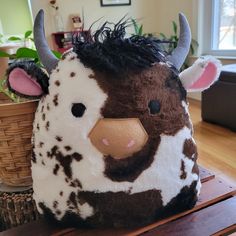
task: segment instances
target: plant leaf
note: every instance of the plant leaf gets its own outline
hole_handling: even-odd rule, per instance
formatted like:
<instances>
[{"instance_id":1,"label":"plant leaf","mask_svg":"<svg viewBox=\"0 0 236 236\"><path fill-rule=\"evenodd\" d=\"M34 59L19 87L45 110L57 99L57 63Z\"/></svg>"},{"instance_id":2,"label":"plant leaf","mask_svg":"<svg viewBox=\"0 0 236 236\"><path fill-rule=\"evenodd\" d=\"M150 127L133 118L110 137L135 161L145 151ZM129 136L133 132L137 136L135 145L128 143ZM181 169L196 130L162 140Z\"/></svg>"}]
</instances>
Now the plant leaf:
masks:
<instances>
[{"instance_id":1,"label":"plant leaf","mask_svg":"<svg viewBox=\"0 0 236 236\"><path fill-rule=\"evenodd\" d=\"M16 36L12 36L7 39L10 41L20 41L23 40L19 37Z\"/></svg>"},{"instance_id":2,"label":"plant leaf","mask_svg":"<svg viewBox=\"0 0 236 236\"><path fill-rule=\"evenodd\" d=\"M199 45L199 43L194 39L193 38L191 42L193 45L194 46L198 47Z\"/></svg>"},{"instance_id":3,"label":"plant leaf","mask_svg":"<svg viewBox=\"0 0 236 236\"><path fill-rule=\"evenodd\" d=\"M173 43L178 42L178 38L176 36L172 35L170 38L171 42Z\"/></svg>"},{"instance_id":4,"label":"plant leaf","mask_svg":"<svg viewBox=\"0 0 236 236\"><path fill-rule=\"evenodd\" d=\"M195 51L193 45L191 43L190 48L191 55L193 55Z\"/></svg>"},{"instance_id":5,"label":"plant leaf","mask_svg":"<svg viewBox=\"0 0 236 236\"><path fill-rule=\"evenodd\" d=\"M38 55L37 51L35 50L23 47L21 48L19 48L16 53L16 58L30 58L34 59L39 58Z\"/></svg>"},{"instance_id":6,"label":"plant leaf","mask_svg":"<svg viewBox=\"0 0 236 236\"><path fill-rule=\"evenodd\" d=\"M138 31L138 26L136 20L135 20L133 18L131 19L134 29L136 35Z\"/></svg>"},{"instance_id":7,"label":"plant leaf","mask_svg":"<svg viewBox=\"0 0 236 236\"><path fill-rule=\"evenodd\" d=\"M25 39L30 38L28 37L32 34L32 30L28 30L30 31L26 31L24 37Z\"/></svg>"},{"instance_id":8,"label":"plant leaf","mask_svg":"<svg viewBox=\"0 0 236 236\"><path fill-rule=\"evenodd\" d=\"M59 59L61 59L62 54L60 52L52 50L52 53Z\"/></svg>"},{"instance_id":9,"label":"plant leaf","mask_svg":"<svg viewBox=\"0 0 236 236\"><path fill-rule=\"evenodd\" d=\"M167 39L166 35L163 33L159 33L159 34L163 39Z\"/></svg>"},{"instance_id":10,"label":"plant leaf","mask_svg":"<svg viewBox=\"0 0 236 236\"><path fill-rule=\"evenodd\" d=\"M138 35L141 36L142 36L143 32L143 26L142 24L139 28Z\"/></svg>"},{"instance_id":11,"label":"plant leaf","mask_svg":"<svg viewBox=\"0 0 236 236\"><path fill-rule=\"evenodd\" d=\"M173 30L176 36L177 32L177 25L175 21L172 21Z\"/></svg>"},{"instance_id":12,"label":"plant leaf","mask_svg":"<svg viewBox=\"0 0 236 236\"><path fill-rule=\"evenodd\" d=\"M11 55L3 51L0 51L0 57L11 57Z\"/></svg>"}]
</instances>

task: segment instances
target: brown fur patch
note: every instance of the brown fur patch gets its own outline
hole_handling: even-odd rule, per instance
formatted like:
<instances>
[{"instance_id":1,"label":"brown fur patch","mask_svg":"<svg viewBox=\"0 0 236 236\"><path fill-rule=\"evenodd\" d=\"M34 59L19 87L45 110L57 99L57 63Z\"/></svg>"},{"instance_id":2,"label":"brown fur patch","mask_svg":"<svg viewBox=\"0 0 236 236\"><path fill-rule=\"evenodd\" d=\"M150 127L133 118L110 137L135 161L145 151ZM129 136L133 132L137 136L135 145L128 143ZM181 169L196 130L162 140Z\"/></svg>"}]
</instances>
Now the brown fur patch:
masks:
<instances>
[{"instance_id":1,"label":"brown fur patch","mask_svg":"<svg viewBox=\"0 0 236 236\"><path fill-rule=\"evenodd\" d=\"M48 121L47 120L45 127L48 132L50 126L50 122Z\"/></svg>"},{"instance_id":2,"label":"brown fur patch","mask_svg":"<svg viewBox=\"0 0 236 236\"><path fill-rule=\"evenodd\" d=\"M193 207L197 201L196 180L190 186L186 186L181 189L178 195L171 200L164 208L163 208L160 190L151 190L139 193L131 194L123 192L107 192L103 193L87 192L79 192L76 196L71 193L67 203L69 204L68 208L76 206L77 202L73 204L71 202L77 201L81 204L88 203L94 210L94 214L90 217L86 218L86 220L81 219L78 214L72 213L68 210L61 220L61 224L73 227L83 226L102 227L133 227L138 226L138 227L149 224L166 217L189 209ZM51 210L47 206L42 203L38 203L46 216L46 217L56 220Z\"/></svg>"},{"instance_id":3,"label":"brown fur patch","mask_svg":"<svg viewBox=\"0 0 236 236\"><path fill-rule=\"evenodd\" d=\"M199 177L199 168L197 163L195 160L194 165L192 169L192 173L197 174ZM196 158L197 160L197 157Z\"/></svg>"},{"instance_id":4,"label":"brown fur patch","mask_svg":"<svg viewBox=\"0 0 236 236\"><path fill-rule=\"evenodd\" d=\"M77 57L73 56L69 58L69 61L75 60L75 58Z\"/></svg>"},{"instance_id":5,"label":"brown fur patch","mask_svg":"<svg viewBox=\"0 0 236 236\"><path fill-rule=\"evenodd\" d=\"M185 164L183 160L181 160L181 167L180 172L181 170L180 178L182 179L186 179L187 175L185 168Z\"/></svg>"},{"instance_id":6,"label":"brown fur patch","mask_svg":"<svg viewBox=\"0 0 236 236\"><path fill-rule=\"evenodd\" d=\"M58 164L56 164L53 170L53 174L56 175L57 175L58 171L60 167Z\"/></svg>"},{"instance_id":7,"label":"brown fur patch","mask_svg":"<svg viewBox=\"0 0 236 236\"><path fill-rule=\"evenodd\" d=\"M73 149L69 146L66 146L64 147L66 151L69 151Z\"/></svg>"},{"instance_id":8,"label":"brown fur patch","mask_svg":"<svg viewBox=\"0 0 236 236\"><path fill-rule=\"evenodd\" d=\"M70 77L75 77L76 73L75 72L71 72L70 75Z\"/></svg>"},{"instance_id":9,"label":"brown fur patch","mask_svg":"<svg viewBox=\"0 0 236 236\"><path fill-rule=\"evenodd\" d=\"M60 191L59 195L62 196L63 196L63 191Z\"/></svg>"},{"instance_id":10,"label":"brown fur patch","mask_svg":"<svg viewBox=\"0 0 236 236\"><path fill-rule=\"evenodd\" d=\"M41 108L41 114L44 110L44 104Z\"/></svg>"},{"instance_id":11,"label":"brown fur patch","mask_svg":"<svg viewBox=\"0 0 236 236\"><path fill-rule=\"evenodd\" d=\"M94 215L89 218L90 223L97 226L101 224L99 227L105 226L120 227L126 226L130 224L134 224L134 220L138 224L143 224L151 222L155 220L157 209L160 209L162 206L162 201L160 191L156 190L150 190L140 193L130 194L123 192L107 192L103 193L83 192L78 192L78 197L82 202L86 202L96 210Z\"/></svg>"},{"instance_id":12,"label":"brown fur patch","mask_svg":"<svg viewBox=\"0 0 236 236\"><path fill-rule=\"evenodd\" d=\"M60 95L57 94L55 95L54 96L53 102L55 106L58 106L58 96Z\"/></svg>"},{"instance_id":13,"label":"brown fur patch","mask_svg":"<svg viewBox=\"0 0 236 236\"><path fill-rule=\"evenodd\" d=\"M60 86L60 81L58 80L56 80L55 83L56 86Z\"/></svg>"},{"instance_id":14,"label":"brown fur patch","mask_svg":"<svg viewBox=\"0 0 236 236\"><path fill-rule=\"evenodd\" d=\"M50 108L49 104L47 104L47 105L47 109L49 112Z\"/></svg>"},{"instance_id":15,"label":"brown fur patch","mask_svg":"<svg viewBox=\"0 0 236 236\"><path fill-rule=\"evenodd\" d=\"M42 116L42 120L45 121L46 117L45 113L43 113Z\"/></svg>"},{"instance_id":16,"label":"brown fur patch","mask_svg":"<svg viewBox=\"0 0 236 236\"><path fill-rule=\"evenodd\" d=\"M70 183L71 188L72 187L77 187L82 188L82 186L81 182L77 179L76 179L74 180Z\"/></svg>"},{"instance_id":17,"label":"brown fur patch","mask_svg":"<svg viewBox=\"0 0 236 236\"><path fill-rule=\"evenodd\" d=\"M41 161L42 165L46 166L45 165L44 161L43 160L42 163Z\"/></svg>"},{"instance_id":18,"label":"brown fur patch","mask_svg":"<svg viewBox=\"0 0 236 236\"><path fill-rule=\"evenodd\" d=\"M34 150L33 150L31 155L31 159L33 163L37 163L36 158L36 156ZM34 149L34 148L33 147L33 149Z\"/></svg>"},{"instance_id":19,"label":"brown fur patch","mask_svg":"<svg viewBox=\"0 0 236 236\"><path fill-rule=\"evenodd\" d=\"M55 158L59 163L59 165L63 167L64 172L66 176L70 179L72 178L72 173L71 166L72 160L74 160L78 161L82 160L82 156L81 155L77 153L72 153L74 154L64 156L59 150L58 146L55 145L51 150L50 152L47 152L48 157L51 158ZM69 182L68 180L65 182Z\"/></svg>"},{"instance_id":20,"label":"brown fur patch","mask_svg":"<svg viewBox=\"0 0 236 236\"><path fill-rule=\"evenodd\" d=\"M67 202L68 206L72 204L75 208L78 208L77 199L76 193L75 192L71 192L69 198Z\"/></svg>"},{"instance_id":21,"label":"brown fur patch","mask_svg":"<svg viewBox=\"0 0 236 236\"><path fill-rule=\"evenodd\" d=\"M88 77L92 79L93 78L95 78L95 75L94 74L90 74Z\"/></svg>"},{"instance_id":22,"label":"brown fur patch","mask_svg":"<svg viewBox=\"0 0 236 236\"><path fill-rule=\"evenodd\" d=\"M61 215L61 211L60 210L56 210L56 214L59 215Z\"/></svg>"},{"instance_id":23,"label":"brown fur patch","mask_svg":"<svg viewBox=\"0 0 236 236\"><path fill-rule=\"evenodd\" d=\"M37 130L40 130L39 123L37 123L37 127L36 125Z\"/></svg>"},{"instance_id":24,"label":"brown fur patch","mask_svg":"<svg viewBox=\"0 0 236 236\"><path fill-rule=\"evenodd\" d=\"M109 96L104 106L101 110L101 115L105 118L134 118L138 117L143 125L149 136L148 142L142 150L123 160L116 161L111 157L106 158L105 175L114 181L134 181L142 172L150 166L154 158L155 153L158 148L160 141L160 135L163 134L174 136L177 132L185 126L189 126L190 122L188 116L182 106L181 102L183 98L182 92L183 88L180 82L174 73L165 65L156 64L152 67L137 74L131 73L124 77L118 78L109 76L105 74L98 72L95 73L95 79L103 91ZM161 107L160 113L151 116L148 105L151 100L159 100Z\"/></svg>"},{"instance_id":25,"label":"brown fur patch","mask_svg":"<svg viewBox=\"0 0 236 236\"><path fill-rule=\"evenodd\" d=\"M42 142L41 143L40 141L39 146L41 149L44 145L44 143Z\"/></svg>"},{"instance_id":26,"label":"brown fur patch","mask_svg":"<svg viewBox=\"0 0 236 236\"><path fill-rule=\"evenodd\" d=\"M183 146L183 154L190 159L194 161L196 161L197 154L197 149L195 144L192 139L186 139ZM195 153L196 155L194 155Z\"/></svg>"},{"instance_id":27,"label":"brown fur patch","mask_svg":"<svg viewBox=\"0 0 236 236\"><path fill-rule=\"evenodd\" d=\"M142 150L127 158L120 160L115 159L110 156L106 157L105 160L105 170L104 174L111 179L111 180L120 182L122 181L126 181L133 182L142 172L144 170L150 166L154 159L154 156L157 148L160 142L160 137L156 137L151 140L149 136L148 142L145 145Z\"/></svg>"},{"instance_id":28,"label":"brown fur patch","mask_svg":"<svg viewBox=\"0 0 236 236\"><path fill-rule=\"evenodd\" d=\"M55 210L58 206L58 201L54 201L53 204L53 208L55 208Z\"/></svg>"},{"instance_id":29,"label":"brown fur patch","mask_svg":"<svg viewBox=\"0 0 236 236\"><path fill-rule=\"evenodd\" d=\"M56 146L52 146L54 147L51 149L52 150L47 152L47 156L50 158L54 158L52 157L56 156L57 152L58 154L58 148L59 150L58 146L54 145Z\"/></svg>"},{"instance_id":30,"label":"brown fur patch","mask_svg":"<svg viewBox=\"0 0 236 236\"><path fill-rule=\"evenodd\" d=\"M63 141L62 140L62 137L60 136L56 136L55 139L59 142Z\"/></svg>"},{"instance_id":31,"label":"brown fur patch","mask_svg":"<svg viewBox=\"0 0 236 236\"><path fill-rule=\"evenodd\" d=\"M196 186L196 181L191 184L191 187L186 186L181 189L179 194L174 198L163 208L160 191L156 190L150 190L140 193L130 194L122 192L113 193L113 192L102 193L80 192L78 194L78 198L92 206L96 210L94 215L87 220L92 225L108 225L114 227L134 226L138 224L138 226L151 223L157 220L176 213L192 208L195 204L197 199Z\"/></svg>"}]
</instances>

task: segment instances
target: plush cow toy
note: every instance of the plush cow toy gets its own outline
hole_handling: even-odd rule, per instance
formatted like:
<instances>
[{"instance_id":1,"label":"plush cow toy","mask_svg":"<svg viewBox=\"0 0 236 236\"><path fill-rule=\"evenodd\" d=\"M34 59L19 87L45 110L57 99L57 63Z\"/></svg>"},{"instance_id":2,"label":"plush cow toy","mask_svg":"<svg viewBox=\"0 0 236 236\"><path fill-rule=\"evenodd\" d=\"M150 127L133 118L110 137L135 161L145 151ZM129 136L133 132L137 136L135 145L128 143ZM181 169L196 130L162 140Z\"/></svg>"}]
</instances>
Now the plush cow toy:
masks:
<instances>
[{"instance_id":1,"label":"plush cow toy","mask_svg":"<svg viewBox=\"0 0 236 236\"><path fill-rule=\"evenodd\" d=\"M218 77L220 69L220 63L212 57L201 57L191 67L179 74L179 70L188 54L191 38L189 26L184 14L180 14L180 33L178 45L171 55L164 54L160 49L160 42L156 39L137 35L125 38L125 22L120 22L111 29L105 23L91 38L75 39L73 50L64 54L61 60L56 59L49 49L44 34L43 10L36 17L34 27L34 35L36 47L41 60L48 73L50 78L31 63L16 63L8 69L8 84L11 90L23 96L41 97L35 117L33 135L32 171L34 195L39 211L47 216L63 223L78 226L83 225L95 227L121 227L147 224L164 217L193 207L196 202L200 189L199 169L196 163L197 149L192 136L193 132L186 100L186 91L202 91L210 86Z\"/></svg>"}]
</instances>

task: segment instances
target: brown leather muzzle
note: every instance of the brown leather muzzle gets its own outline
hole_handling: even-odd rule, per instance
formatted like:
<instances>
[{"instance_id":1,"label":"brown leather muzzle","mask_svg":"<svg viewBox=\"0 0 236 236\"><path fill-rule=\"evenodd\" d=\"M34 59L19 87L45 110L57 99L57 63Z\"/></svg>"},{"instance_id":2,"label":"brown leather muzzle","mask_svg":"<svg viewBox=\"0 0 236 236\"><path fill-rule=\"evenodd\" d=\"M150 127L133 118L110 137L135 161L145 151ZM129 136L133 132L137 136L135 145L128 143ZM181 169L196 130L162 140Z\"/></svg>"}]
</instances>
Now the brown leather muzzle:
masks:
<instances>
[{"instance_id":1,"label":"brown leather muzzle","mask_svg":"<svg viewBox=\"0 0 236 236\"><path fill-rule=\"evenodd\" d=\"M93 145L102 153L106 156L110 155L111 156L116 159L122 159L128 157L137 152L141 150L146 143L148 138L147 132L145 130L143 126L138 118L114 119L105 118L99 120L89 134L89 137Z\"/></svg>"}]
</instances>

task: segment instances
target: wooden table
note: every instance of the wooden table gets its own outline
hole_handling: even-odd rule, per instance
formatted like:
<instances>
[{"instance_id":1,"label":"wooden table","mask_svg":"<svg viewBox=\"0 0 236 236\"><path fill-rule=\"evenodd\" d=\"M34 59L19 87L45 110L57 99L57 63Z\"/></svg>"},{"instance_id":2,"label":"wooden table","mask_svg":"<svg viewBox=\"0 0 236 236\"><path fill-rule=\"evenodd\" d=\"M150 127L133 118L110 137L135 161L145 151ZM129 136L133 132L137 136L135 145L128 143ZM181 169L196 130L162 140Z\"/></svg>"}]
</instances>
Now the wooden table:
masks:
<instances>
[{"instance_id":1,"label":"wooden table","mask_svg":"<svg viewBox=\"0 0 236 236\"><path fill-rule=\"evenodd\" d=\"M43 220L37 221L14 228L0 233L0 236L16 236L21 235L28 236L35 236L40 235L45 236L49 235L58 236L73 236L77 235L90 236L111 236L126 235L131 236L135 235L156 236L168 235L173 236L203 236L212 235L216 236L223 235L229 235L233 236L236 231L236 187L230 185L224 181L216 177L210 172L204 168L200 168L200 175L202 186L200 197L195 207L192 209L154 223L145 227L130 229L93 229L59 228L48 224Z\"/></svg>"}]
</instances>

